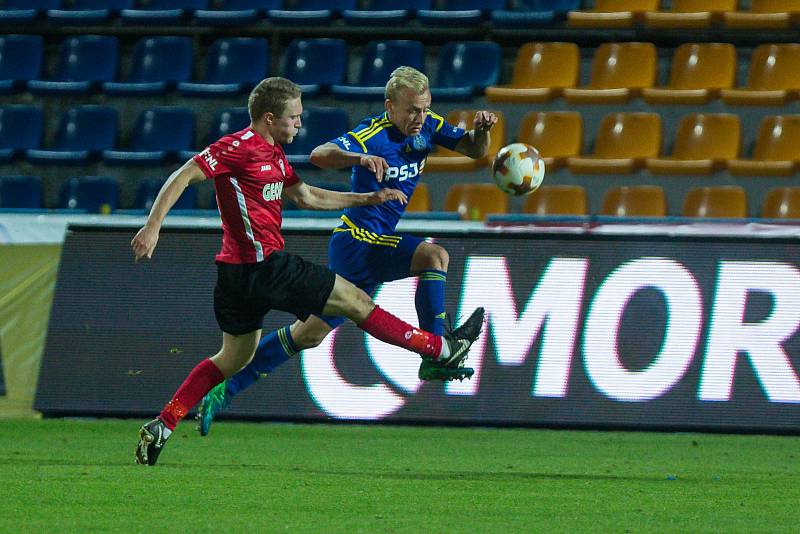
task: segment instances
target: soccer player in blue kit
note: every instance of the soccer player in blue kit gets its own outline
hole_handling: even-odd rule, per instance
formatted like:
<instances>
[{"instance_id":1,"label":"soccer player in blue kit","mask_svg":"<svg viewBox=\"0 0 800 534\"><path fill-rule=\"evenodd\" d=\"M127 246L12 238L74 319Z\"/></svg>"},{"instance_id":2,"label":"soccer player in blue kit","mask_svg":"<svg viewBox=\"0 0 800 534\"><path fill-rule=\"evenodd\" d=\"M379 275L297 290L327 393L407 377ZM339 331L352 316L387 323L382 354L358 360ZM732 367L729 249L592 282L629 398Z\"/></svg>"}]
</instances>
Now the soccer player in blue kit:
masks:
<instances>
[{"instance_id":1,"label":"soccer player in blue kit","mask_svg":"<svg viewBox=\"0 0 800 534\"><path fill-rule=\"evenodd\" d=\"M434 145L440 145L476 159L485 156L488 150L491 129L498 120L492 112L482 111L476 113L473 129L468 131L450 124L429 109L431 99L428 78L412 67L400 67L392 73L385 90L385 112L365 119L353 130L314 149L310 162L324 169L352 168L352 192L365 193L388 187L399 189L410 199L423 170L426 158ZM371 295L380 283L416 276L420 278L415 298L420 327L438 335L444 332L444 288L449 259L447 252L441 247L414 236L396 233L395 228L406 207L396 200L384 204L346 208L341 218L343 223L333 230L328 252L330 268ZM346 319L340 317L310 315L307 319L282 328L263 337L249 365L211 390L203 399L198 415L200 434L206 435L216 414L229 405L232 398L269 372L301 351L318 346L328 334ZM474 371L467 367L452 368L424 359L418 373L421 380L451 380L471 377Z\"/></svg>"}]
</instances>

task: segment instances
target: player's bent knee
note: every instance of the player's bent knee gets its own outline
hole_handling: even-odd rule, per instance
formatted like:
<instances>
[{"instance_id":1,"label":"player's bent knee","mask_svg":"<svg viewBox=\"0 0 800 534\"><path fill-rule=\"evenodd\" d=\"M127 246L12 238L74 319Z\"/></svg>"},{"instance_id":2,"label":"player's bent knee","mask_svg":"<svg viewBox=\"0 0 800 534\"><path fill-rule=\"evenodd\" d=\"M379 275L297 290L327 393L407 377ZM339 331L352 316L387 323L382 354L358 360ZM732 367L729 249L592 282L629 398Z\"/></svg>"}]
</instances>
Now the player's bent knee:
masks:
<instances>
[{"instance_id":1,"label":"player's bent knee","mask_svg":"<svg viewBox=\"0 0 800 534\"><path fill-rule=\"evenodd\" d=\"M425 270L438 270L446 272L449 266L449 253L441 246L429 243L422 243L415 252L412 262L412 272L418 273Z\"/></svg>"}]
</instances>

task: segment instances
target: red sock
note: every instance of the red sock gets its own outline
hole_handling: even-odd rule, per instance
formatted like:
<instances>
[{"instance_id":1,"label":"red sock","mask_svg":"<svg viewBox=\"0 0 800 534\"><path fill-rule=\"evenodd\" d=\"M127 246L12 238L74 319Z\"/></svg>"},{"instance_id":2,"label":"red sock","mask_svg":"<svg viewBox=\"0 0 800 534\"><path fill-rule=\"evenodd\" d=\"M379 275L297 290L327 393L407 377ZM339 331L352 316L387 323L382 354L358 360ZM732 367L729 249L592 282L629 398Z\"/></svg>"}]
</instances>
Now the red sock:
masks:
<instances>
[{"instance_id":1,"label":"red sock","mask_svg":"<svg viewBox=\"0 0 800 534\"><path fill-rule=\"evenodd\" d=\"M170 430L174 430L177 424L202 397L215 386L223 381L224 377L217 366L209 359L205 359L198 364L189 374L170 401L164 407L159 417Z\"/></svg>"},{"instance_id":2,"label":"red sock","mask_svg":"<svg viewBox=\"0 0 800 534\"><path fill-rule=\"evenodd\" d=\"M364 321L357 326L379 340L407 349L428 357L436 358L440 357L442 346L442 338L423 330L418 329L403 321L386 311L376 306Z\"/></svg>"}]
</instances>

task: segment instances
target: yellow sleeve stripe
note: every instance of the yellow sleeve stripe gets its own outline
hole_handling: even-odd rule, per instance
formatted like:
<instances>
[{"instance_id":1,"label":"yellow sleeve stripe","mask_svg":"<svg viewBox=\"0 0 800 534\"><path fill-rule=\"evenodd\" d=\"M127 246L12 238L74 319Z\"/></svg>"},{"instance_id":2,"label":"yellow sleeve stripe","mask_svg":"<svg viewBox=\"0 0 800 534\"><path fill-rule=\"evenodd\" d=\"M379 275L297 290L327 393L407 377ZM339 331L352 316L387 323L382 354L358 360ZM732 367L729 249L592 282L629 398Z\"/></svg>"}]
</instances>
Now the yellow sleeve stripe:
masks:
<instances>
[{"instance_id":1,"label":"yellow sleeve stripe","mask_svg":"<svg viewBox=\"0 0 800 534\"><path fill-rule=\"evenodd\" d=\"M429 112L429 116L435 120L439 122L435 130L437 132L442 128L445 122L444 118L431 110Z\"/></svg>"}]
</instances>

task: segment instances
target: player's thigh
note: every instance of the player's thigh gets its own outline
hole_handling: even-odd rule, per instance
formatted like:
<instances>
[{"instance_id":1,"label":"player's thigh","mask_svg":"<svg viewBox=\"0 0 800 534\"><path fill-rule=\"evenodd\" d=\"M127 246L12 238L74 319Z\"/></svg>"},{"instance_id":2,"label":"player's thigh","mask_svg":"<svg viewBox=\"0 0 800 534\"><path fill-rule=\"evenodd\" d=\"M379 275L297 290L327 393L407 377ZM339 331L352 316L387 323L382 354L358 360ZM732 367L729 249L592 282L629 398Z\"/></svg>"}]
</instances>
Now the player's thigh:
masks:
<instances>
[{"instance_id":1,"label":"player's thigh","mask_svg":"<svg viewBox=\"0 0 800 534\"><path fill-rule=\"evenodd\" d=\"M223 331L223 341L222 350L215 356L212 359L225 377L231 376L247 365L252 358L258 345L261 335L261 329L259 329L243 334L231 334Z\"/></svg>"},{"instance_id":2,"label":"player's thigh","mask_svg":"<svg viewBox=\"0 0 800 534\"><path fill-rule=\"evenodd\" d=\"M311 315L304 321L296 321L290 328L292 339L297 347L302 350L318 346L324 339L334 328L326 320L315 315ZM339 322L344 320L342 317Z\"/></svg>"},{"instance_id":3,"label":"player's thigh","mask_svg":"<svg viewBox=\"0 0 800 534\"><path fill-rule=\"evenodd\" d=\"M412 274L417 275L423 271L428 270L437 270L446 272L449 266L449 255L445 249L439 245L423 241L417 247L413 254L410 270Z\"/></svg>"},{"instance_id":4,"label":"player's thigh","mask_svg":"<svg viewBox=\"0 0 800 534\"><path fill-rule=\"evenodd\" d=\"M331 239L329 246L329 262L331 269L356 285L363 288L374 287L379 284L412 276L411 266L415 252L419 246L424 240L418 237L404 234L393 234L398 240L385 240L385 244L379 244L358 240L348 233L336 233Z\"/></svg>"},{"instance_id":5,"label":"player's thigh","mask_svg":"<svg viewBox=\"0 0 800 534\"><path fill-rule=\"evenodd\" d=\"M299 319L304 321L312 314L318 315L324 313L324 307L335 284L336 274L326 267L308 261L297 255L282 252L272 254L266 263L257 273L252 282L252 296L261 312L265 313L271 309L285 311L293 314Z\"/></svg>"},{"instance_id":6,"label":"player's thigh","mask_svg":"<svg viewBox=\"0 0 800 534\"><path fill-rule=\"evenodd\" d=\"M370 297L362 290L341 276L336 275L336 279L332 290L325 305L323 312L326 315L338 315L346 317L359 325L367 317L374 307L374 304Z\"/></svg>"}]
</instances>

